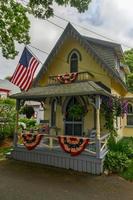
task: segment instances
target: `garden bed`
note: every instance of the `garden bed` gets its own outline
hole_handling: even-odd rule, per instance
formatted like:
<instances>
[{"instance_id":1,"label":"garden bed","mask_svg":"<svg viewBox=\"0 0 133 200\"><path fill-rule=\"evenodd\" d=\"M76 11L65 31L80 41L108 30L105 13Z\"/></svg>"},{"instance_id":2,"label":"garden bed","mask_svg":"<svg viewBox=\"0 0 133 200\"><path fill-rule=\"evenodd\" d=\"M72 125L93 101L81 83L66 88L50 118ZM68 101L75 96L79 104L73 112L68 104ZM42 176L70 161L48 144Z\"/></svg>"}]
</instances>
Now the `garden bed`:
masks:
<instances>
[{"instance_id":1,"label":"garden bed","mask_svg":"<svg viewBox=\"0 0 133 200\"><path fill-rule=\"evenodd\" d=\"M120 176L127 180L132 181L133 181L133 160L132 158L130 165L129 166L124 172L120 173Z\"/></svg>"},{"instance_id":2,"label":"garden bed","mask_svg":"<svg viewBox=\"0 0 133 200\"><path fill-rule=\"evenodd\" d=\"M13 144L13 142L11 138L7 138L1 141L0 142L0 160L1 160L5 159L5 154L11 151L9 150L12 148Z\"/></svg>"}]
</instances>

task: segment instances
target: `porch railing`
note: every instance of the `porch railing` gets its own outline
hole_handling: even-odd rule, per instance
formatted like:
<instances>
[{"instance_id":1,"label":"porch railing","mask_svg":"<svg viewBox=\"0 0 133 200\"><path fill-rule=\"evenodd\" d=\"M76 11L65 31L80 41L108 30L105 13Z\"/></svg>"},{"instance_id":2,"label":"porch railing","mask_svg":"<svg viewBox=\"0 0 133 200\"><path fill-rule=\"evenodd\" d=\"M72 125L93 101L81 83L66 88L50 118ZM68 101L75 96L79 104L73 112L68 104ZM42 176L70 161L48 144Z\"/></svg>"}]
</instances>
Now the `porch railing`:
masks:
<instances>
[{"instance_id":1,"label":"porch railing","mask_svg":"<svg viewBox=\"0 0 133 200\"><path fill-rule=\"evenodd\" d=\"M91 80L89 79L94 77L94 75L93 74L87 71L83 71L85 72L78 72L77 80L75 81L82 81ZM57 81L57 76L49 76L48 83L48 85L52 85L59 84L58 79Z\"/></svg>"},{"instance_id":2,"label":"porch railing","mask_svg":"<svg viewBox=\"0 0 133 200\"><path fill-rule=\"evenodd\" d=\"M99 158L104 156L107 152L108 151L107 146L107 142L109 134L107 134L103 136L98 140L95 138L88 138L89 140L89 142L87 146L84 151L84 154L97 157ZM45 133L40 143L36 148L44 148L45 151L45 147L46 148L50 150L60 149L61 148L58 140L58 136L54 136L46 134ZM22 142L21 140L21 143L18 139L18 145L16 146L24 146Z\"/></svg>"}]
</instances>

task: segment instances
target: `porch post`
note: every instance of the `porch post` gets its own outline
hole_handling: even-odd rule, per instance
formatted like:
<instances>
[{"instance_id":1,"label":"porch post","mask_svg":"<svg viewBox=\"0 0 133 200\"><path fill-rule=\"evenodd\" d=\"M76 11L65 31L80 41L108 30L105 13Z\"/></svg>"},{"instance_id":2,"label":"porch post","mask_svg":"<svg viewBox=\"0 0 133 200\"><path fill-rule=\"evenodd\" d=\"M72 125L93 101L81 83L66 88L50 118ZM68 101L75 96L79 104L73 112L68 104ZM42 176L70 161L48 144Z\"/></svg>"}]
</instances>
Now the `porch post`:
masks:
<instances>
[{"instance_id":1,"label":"porch post","mask_svg":"<svg viewBox=\"0 0 133 200\"><path fill-rule=\"evenodd\" d=\"M96 110L96 154L99 159L100 155L100 150L101 146L100 141L100 104L101 102L100 97L98 94L95 98Z\"/></svg>"},{"instance_id":2,"label":"porch post","mask_svg":"<svg viewBox=\"0 0 133 200\"><path fill-rule=\"evenodd\" d=\"M100 137L100 96L98 96L100 95L96 96L96 138L99 139Z\"/></svg>"},{"instance_id":3,"label":"porch post","mask_svg":"<svg viewBox=\"0 0 133 200\"><path fill-rule=\"evenodd\" d=\"M19 114L20 102L21 101L17 99L16 102L16 112L17 110L16 119L16 124L14 136L13 145L15 148L17 146L18 136L18 126Z\"/></svg>"}]
</instances>

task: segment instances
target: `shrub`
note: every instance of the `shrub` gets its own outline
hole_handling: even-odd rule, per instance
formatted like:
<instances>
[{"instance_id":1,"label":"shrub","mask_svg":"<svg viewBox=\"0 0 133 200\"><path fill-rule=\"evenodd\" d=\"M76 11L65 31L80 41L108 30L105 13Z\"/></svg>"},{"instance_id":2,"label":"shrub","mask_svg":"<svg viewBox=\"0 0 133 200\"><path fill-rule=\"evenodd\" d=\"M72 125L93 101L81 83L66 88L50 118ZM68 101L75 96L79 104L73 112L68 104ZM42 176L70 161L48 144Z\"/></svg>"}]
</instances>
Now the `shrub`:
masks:
<instances>
[{"instance_id":1,"label":"shrub","mask_svg":"<svg viewBox=\"0 0 133 200\"><path fill-rule=\"evenodd\" d=\"M110 138L108 142L108 146L109 150L117 152L117 151L123 153L127 155L125 156L131 157L133 154L133 138L124 138L120 140L117 142L116 142L115 138L111 137Z\"/></svg>"},{"instance_id":2,"label":"shrub","mask_svg":"<svg viewBox=\"0 0 133 200\"><path fill-rule=\"evenodd\" d=\"M20 120L19 118L19 122L22 122L26 124L26 129L28 129L36 127L36 120L34 119L21 118Z\"/></svg>"},{"instance_id":3,"label":"shrub","mask_svg":"<svg viewBox=\"0 0 133 200\"><path fill-rule=\"evenodd\" d=\"M111 172L123 172L124 170L124 169L128 168L130 162L128 158L124 153L116 151L117 152L113 151L109 151L105 158L104 164L104 168L110 171Z\"/></svg>"},{"instance_id":4,"label":"shrub","mask_svg":"<svg viewBox=\"0 0 133 200\"><path fill-rule=\"evenodd\" d=\"M15 129L16 114L15 107L15 101L10 99L6 99L4 100L0 99L0 139L4 139L6 137L12 137L14 133Z\"/></svg>"}]
</instances>

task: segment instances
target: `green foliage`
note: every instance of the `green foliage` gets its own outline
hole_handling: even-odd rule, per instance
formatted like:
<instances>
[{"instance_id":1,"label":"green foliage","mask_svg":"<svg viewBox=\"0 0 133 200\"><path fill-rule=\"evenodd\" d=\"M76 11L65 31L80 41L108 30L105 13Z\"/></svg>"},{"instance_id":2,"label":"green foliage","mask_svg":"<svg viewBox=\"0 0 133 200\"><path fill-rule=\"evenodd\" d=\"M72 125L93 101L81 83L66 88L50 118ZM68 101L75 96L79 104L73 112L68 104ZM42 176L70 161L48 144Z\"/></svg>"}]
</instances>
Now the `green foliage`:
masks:
<instances>
[{"instance_id":1,"label":"green foliage","mask_svg":"<svg viewBox=\"0 0 133 200\"><path fill-rule=\"evenodd\" d=\"M102 112L104 115L106 121L105 126L105 127L112 135L116 136L117 134L116 135L116 130L114 126L114 122L116 118L117 117L122 116L123 112L122 103L120 99L115 97L111 98L107 98L102 100L102 103L101 108Z\"/></svg>"},{"instance_id":2,"label":"green foliage","mask_svg":"<svg viewBox=\"0 0 133 200\"><path fill-rule=\"evenodd\" d=\"M28 44L30 39L29 37L29 33L30 23L26 14L27 14L27 9L15 0L6 0L2 1L2 0L0 2L0 46L2 49L3 56L7 58L14 58L17 54L18 53L15 49L15 41L18 41L16 42L21 43Z\"/></svg>"},{"instance_id":3,"label":"green foliage","mask_svg":"<svg viewBox=\"0 0 133 200\"><path fill-rule=\"evenodd\" d=\"M20 114L25 114L28 119L29 119L33 116L35 112L33 106L27 105L26 105L22 107L20 111Z\"/></svg>"},{"instance_id":4,"label":"green foliage","mask_svg":"<svg viewBox=\"0 0 133 200\"><path fill-rule=\"evenodd\" d=\"M129 161L128 157L124 153L116 151L117 152L113 151L109 151L107 155L106 156L104 164L104 168L109 170L111 172L122 172L127 168L128 168L130 162Z\"/></svg>"},{"instance_id":5,"label":"green foliage","mask_svg":"<svg viewBox=\"0 0 133 200\"><path fill-rule=\"evenodd\" d=\"M133 159L132 159L127 169L125 170L121 173L120 174L121 176L127 180L132 181L133 181Z\"/></svg>"},{"instance_id":6,"label":"green foliage","mask_svg":"<svg viewBox=\"0 0 133 200\"><path fill-rule=\"evenodd\" d=\"M126 65L130 68L131 73L133 73L133 49L131 49L124 52L124 61Z\"/></svg>"},{"instance_id":7,"label":"green foliage","mask_svg":"<svg viewBox=\"0 0 133 200\"><path fill-rule=\"evenodd\" d=\"M16 114L15 105L15 101L11 100L12 99L8 99L2 100L1 98L0 103L0 138L3 139L6 137L10 137L10 136L12 137L14 133L15 129Z\"/></svg>"},{"instance_id":8,"label":"green foliage","mask_svg":"<svg viewBox=\"0 0 133 200\"><path fill-rule=\"evenodd\" d=\"M30 129L36 127L36 120L34 119L21 118L20 120L19 118L19 122L22 122L26 124L26 129Z\"/></svg>"},{"instance_id":9,"label":"green foliage","mask_svg":"<svg viewBox=\"0 0 133 200\"><path fill-rule=\"evenodd\" d=\"M44 18L42 19L48 18L54 15L53 4L56 3L59 5L63 6L64 4L65 6L69 5L69 6L77 8L77 9L79 12L83 12L87 10L90 2L92 1L90 0L39 0L41 1L33 0L29 0L28 8L29 8L30 13L32 13L35 17Z\"/></svg>"},{"instance_id":10,"label":"green foliage","mask_svg":"<svg viewBox=\"0 0 133 200\"><path fill-rule=\"evenodd\" d=\"M125 63L129 68L131 72L132 73L128 75L127 78L127 84L129 91L133 92L133 49L131 49L124 52L124 61Z\"/></svg>"},{"instance_id":11,"label":"green foliage","mask_svg":"<svg viewBox=\"0 0 133 200\"><path fill-rule=\"evenodd\" d=\"M71 106L68 111L70 117L73 118L77 119L77 120L81 118L82 115L83 117L84 111L83 107L79 104L74 104L76 105Z\"/></svg>"},{"instance_id":12,"label":"green foliage","mask_svg":"<svg viewBox=\"0 0 133 200\"><path fill-rule=\"evenodd\" d=\"M109 151L105 158L104 167L110 171L113 172L124 172L124 170L129 169L130 171L130 162L132 162L133 161L129 159L133 159L133 138L124 138L120 140L117 142L114 137L111 137L109 140L108 145ZM133 173L133 170L131 170L132 171Z\"/></svg>"},{"instance_id":13,"label":"green foliage","mask_svg":"<svg viewBox=\"0 0 133 200\"><path fill-rule=\"evenodd\" d=\"M133 92L133 73L132 73L128 75L127 78L127 84L129 91Z\"/></svg>"},{"instance_id":14,"label":"green foliage","mask_svg":"<svg viewBox=\"0 0 133 200\"><path fill-rule=\"evenodd\" d=\"M0 147L0 160L3 160L5 158L5 154L11 151L11 147Z\"/></svg>"},{"instance_id":15,"label":"green foliage","mask_svg":"<svg viewBox=\"0 0 133 200\"><path fill-rule=\"evenodd\" d=\"M22 3L20 3L15 0L0 0L0 46L2 49L3 56L7 58L11 58L13 59L17 54L18 53L15 48L15 42L27 44L30 42L29 31L30 26L30 22L28 18L28 14L32 14L36 17L45 19L50 17L54 15L53 4L56 3L59 5L69 5L78 9L79 12L83 12L88 9L89 4L91 0L38 0L31 0L27 1L27 5L24 5L22 0Z\"/></svg>"},{"instance_id":16,"label":"green foliage","mask_svg":"<svg viewBox=\"0 0 133 200\"><path fill-rule=\"evenodd\" d=\"M124 138L120 140L117 142L116 141L114 138L110 138L108 144L108 146L111 151L120 152L124 154L126 154L126 156L130 158L132 155L133 157L133 138L126 138L126 139Z\"/></svg>"}]
</instances>

